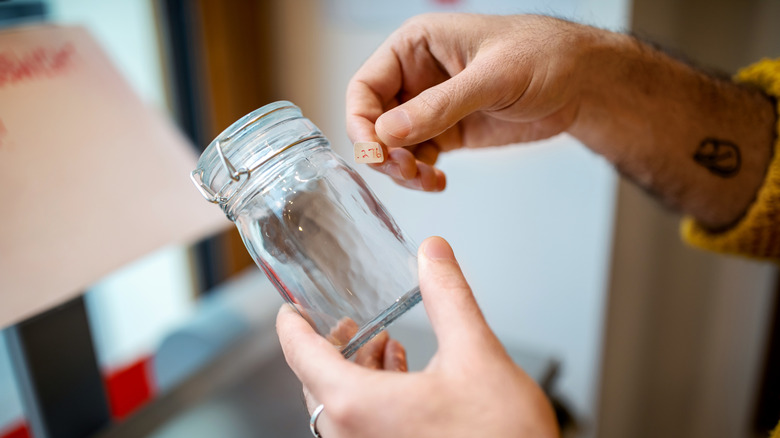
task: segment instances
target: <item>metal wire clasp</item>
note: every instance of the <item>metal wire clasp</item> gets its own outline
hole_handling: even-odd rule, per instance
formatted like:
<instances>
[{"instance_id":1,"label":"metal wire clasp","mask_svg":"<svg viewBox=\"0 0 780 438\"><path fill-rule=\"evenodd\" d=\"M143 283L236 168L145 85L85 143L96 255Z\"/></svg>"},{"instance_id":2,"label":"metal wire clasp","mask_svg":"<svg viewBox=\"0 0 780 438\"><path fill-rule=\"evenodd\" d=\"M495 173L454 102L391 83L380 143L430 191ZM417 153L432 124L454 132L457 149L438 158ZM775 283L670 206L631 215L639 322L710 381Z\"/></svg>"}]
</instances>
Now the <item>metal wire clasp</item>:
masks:
<instances>
[{"instance_id":1,"label":"metal wire clasp","mask_svg":"<svg viewBox=\"0 0 780 438\"><path fill-rule=\"evenodd\" d=\"M201 193L209 202L217 204L225 204L230 199L225 197L221 193L216 193L202 181L203 171L202 167L193 171L190 176L192 181ZM221 161L231 179L236 182L240 180L242 174L246 176L245 181L250 175L250 171L245 168L236 169L234 165L229 160L222 149L222 142L217 139L215 146Z\"/></svg>"},{"instance_id":2,"label":"metal wire clasp","mask_svg":"<svg viewBox=\"0 0 780 438\"><path fill-rule=\"evenodd\" d=\"M270 157L268 157L258 163L251 169L242 168L236 169L234 165L227 159L222 150L222 143L217 140L215 146L221 161L228 173L231 179L219 192L215 192L209 186L204 183L202 179L204 171L202 168L195 169L190 176L192 181L204 197L209 202L221 205L226 204L231 198L223 196L223 190L233 183L241 180L241 175L246 175L241 185L233 192L234 194L245 185L254 170L256 170L272 158L282 152L296 145L312 140L326 138L320 133L319 133L298 140L278 150Z\"/></svg>"}]
</instances>

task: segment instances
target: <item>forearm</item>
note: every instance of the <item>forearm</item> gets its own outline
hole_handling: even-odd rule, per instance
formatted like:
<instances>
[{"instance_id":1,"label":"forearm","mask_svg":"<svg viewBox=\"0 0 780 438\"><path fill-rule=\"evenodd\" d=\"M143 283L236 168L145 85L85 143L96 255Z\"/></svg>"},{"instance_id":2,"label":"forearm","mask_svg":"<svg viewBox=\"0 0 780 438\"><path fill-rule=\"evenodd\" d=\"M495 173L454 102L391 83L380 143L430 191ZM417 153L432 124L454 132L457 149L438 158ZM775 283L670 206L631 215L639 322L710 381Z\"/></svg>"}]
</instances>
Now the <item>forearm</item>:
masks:
<instances>
[{"instance_id":1,"label":"forearm","mask_svg":"<svg viewBox=\"0 0 780 438\"><path fill-rule=\"evenodd\" d=\"M568 131L593 150L607 158L627 177L657 196L669 206L694 217L702 224L713 229L725 227L739 219L749 206L762 182L771 157L774 137L775 111L771 100L760 92L725 80L708 76L628 36L598 32L589 41L582 83L581 100L577 118Z\"/></svg>"}]
</instances>

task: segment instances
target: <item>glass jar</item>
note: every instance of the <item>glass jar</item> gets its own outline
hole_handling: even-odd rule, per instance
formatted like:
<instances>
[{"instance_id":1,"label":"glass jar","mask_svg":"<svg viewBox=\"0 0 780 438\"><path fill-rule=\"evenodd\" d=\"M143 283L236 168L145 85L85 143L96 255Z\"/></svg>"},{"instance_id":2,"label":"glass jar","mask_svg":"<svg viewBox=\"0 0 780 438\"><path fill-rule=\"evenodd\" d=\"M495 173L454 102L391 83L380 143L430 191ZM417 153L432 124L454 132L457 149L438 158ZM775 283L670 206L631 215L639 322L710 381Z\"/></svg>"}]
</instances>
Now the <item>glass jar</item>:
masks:
<instances>
[{"instance_id":1,"label":"glass jar","mask_svg":"<svg viewBox=\"0 0 780 438\"><path fill-rule=\"evenodd\" d=\"M319 333L327 338L348 357L400 315L420 301L417 272L416 247L404 234L358 174L331 149L329 142L315 125L303 116L299 108L289 102L279 101L265 106L243 117L224 131L205 149L190 177L207 200L219 205L230 220L234 221L250 254L281 294Z\"/></svg>"}]
</instances>

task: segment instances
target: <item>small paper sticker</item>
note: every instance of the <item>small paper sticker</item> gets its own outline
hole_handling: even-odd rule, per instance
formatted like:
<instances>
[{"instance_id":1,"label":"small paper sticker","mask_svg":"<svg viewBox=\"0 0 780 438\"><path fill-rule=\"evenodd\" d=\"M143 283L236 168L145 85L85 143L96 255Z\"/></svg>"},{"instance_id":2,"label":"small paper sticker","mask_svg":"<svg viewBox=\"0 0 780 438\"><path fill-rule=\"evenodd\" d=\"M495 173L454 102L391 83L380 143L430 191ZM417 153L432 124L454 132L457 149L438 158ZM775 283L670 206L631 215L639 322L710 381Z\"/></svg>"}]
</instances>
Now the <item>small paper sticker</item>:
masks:
<instances>
[{"instance_id":1,"label":"small paper sticker","mask_svg":"<svg viewBox=\"0 0 780 438\"><path fill-rule=\"evenodd\" d=\"M376 142L355 142L354 147L355 161L358 163L380 163L384 161L383 151L381 145Z\"/></svg>"}]
</instances>

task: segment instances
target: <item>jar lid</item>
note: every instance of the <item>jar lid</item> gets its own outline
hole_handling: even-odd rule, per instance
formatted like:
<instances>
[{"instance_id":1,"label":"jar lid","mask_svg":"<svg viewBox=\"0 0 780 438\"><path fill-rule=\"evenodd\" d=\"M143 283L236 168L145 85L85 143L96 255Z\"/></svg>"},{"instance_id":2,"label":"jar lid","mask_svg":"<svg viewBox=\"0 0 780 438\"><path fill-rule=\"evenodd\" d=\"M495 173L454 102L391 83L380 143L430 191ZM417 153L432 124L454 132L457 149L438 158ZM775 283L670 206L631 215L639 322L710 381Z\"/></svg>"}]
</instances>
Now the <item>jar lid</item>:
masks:
<instances>
[{"instance_id":1,"label":"jar lid","mask_svg":"<svg viewBox=\"0 0 780 438\"><path fill-rule=\"evenodd\" d=\"M279 101L266 105L248 114L232 124L213 140L201 155L196 168L191 174L191 179L204 197L209 201L223 206L228 203L233 195L241 189L253 172L272 158L287 149L303 142L317 138L325 138L320 130L302 115L300 108L288 101Z\"/></svg>"}]
</instances>

